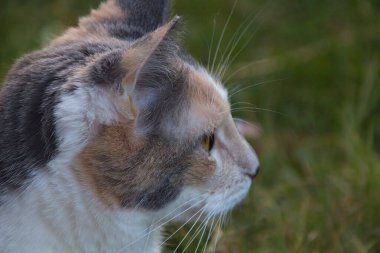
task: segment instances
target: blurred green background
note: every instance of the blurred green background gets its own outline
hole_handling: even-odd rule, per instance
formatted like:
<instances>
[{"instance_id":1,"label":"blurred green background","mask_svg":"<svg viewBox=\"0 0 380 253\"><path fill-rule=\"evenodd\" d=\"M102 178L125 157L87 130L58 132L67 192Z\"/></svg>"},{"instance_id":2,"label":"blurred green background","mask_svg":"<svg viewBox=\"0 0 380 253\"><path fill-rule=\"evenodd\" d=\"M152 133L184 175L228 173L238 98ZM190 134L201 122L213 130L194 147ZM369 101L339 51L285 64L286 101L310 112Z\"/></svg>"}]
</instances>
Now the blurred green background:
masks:
<instances>
[{"instance_id":1,"label":"blurred green background","mask_svg":"<svg viewBox=\"0 0 380 253\"><path fill-rule=\"evenodd\" d=\"M206 66L211 52L211 62L216 54L216 65L224 61L235 44L230 60L234 59L227 71L224 80L229 88L237 93L230 98L236 115L257 123L261 129L261 137L251 140L260 157L262 170L260 176L255 179L253 187L247 199L233 211L220 231L214 234L206 252L214 252L213 244L217 241L215 252L380 252L380 33L380 0L306 0L302 1L290 0L238 0L232 13L235 0L195 0L189 1L177 0L174 5L175 13L183 16L186 24L184 43L191 53ZM0 78L4 79L6 72L18 57L32 50L40 48L66 28L76 24L77 18L86 14L98 5L99 0L2 0L0 11ZM185 227L168 244L168 252L174 249L191 227ZM198 244L194 242L186 252L193 252ZM231 17L222 39L223 29L231 13ZM181 245L180 252L185 248L186 242Z\"/></svg>"}]
</instances>

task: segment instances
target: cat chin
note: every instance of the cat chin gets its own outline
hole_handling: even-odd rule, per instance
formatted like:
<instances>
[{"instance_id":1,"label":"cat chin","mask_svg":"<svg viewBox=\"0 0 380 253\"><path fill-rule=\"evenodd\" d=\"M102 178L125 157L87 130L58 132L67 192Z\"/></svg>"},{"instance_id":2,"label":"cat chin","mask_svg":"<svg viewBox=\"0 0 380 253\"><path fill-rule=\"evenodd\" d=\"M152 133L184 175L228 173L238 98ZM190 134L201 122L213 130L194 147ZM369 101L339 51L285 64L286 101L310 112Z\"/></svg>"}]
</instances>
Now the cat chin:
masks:
<instances>
[{"instance_id":1,"label":"cat chin","mask_svg":"<svg viewBox=\"0 0 380 253\"><path fill-rule=\"evenodd\" d=\"M218 192L213 193L208 197L207 202L204 208L205 208L206 212L212 215L222 215L226 213L243 200L247 194L250 188L252 182L249 178L245 178L238 184L234 185L233 189L226 187L224 191Z\"/></svg>"},{"instance_id":2,"label":"cat chin","mask_svg":"<svg viewBox=\"0 0 380 253\"><path fill-rule=\"evenodd\" d=\"M247 194L253 181L247 177L245 177L231 187L227 186L214 191L207 190L201 191L200 189L188 188L184 188L182 192L176 200L160 211L158 216L164 217L164 220L180 223L187 222L195 222L205 220L211 217L218 217L226 213L243 200Z\"/></svg>"}]
</instances>

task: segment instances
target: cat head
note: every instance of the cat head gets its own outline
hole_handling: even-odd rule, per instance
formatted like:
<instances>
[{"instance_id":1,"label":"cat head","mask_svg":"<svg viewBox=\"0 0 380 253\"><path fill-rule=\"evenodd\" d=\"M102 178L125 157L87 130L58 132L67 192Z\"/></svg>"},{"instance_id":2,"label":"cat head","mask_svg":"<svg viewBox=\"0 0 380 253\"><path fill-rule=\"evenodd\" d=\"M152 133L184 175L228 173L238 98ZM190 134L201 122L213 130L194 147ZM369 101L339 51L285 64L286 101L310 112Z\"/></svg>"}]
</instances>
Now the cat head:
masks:
<instances>
[{"instance_id":1,"label":"cat head","mask_svg":"<svg viewBox=\"0 0 380 253\"><path fill-rule=\"evenodd\" d=\"M258 160L254 151L239 132L231 115L227 92L219 81L211 75L185 52L176 37L179 17L175 17L170 21L166 21L167 11L167 1L156 1L166 3L159 5L161 12L152 11L156 6L145 5L141 15L137 12L122 19L142 35L135 39L98 55L72 78L71 86L66 88L72 93L82 97L82 120L90 127L92 132L76 159L75 171L80 181L89 188L102 203L112 208L131 209L165 213L176 208L183 209L201 210L211 214L219 214L227 211L240 201L246 194L259 167ZM121 8L124 2L124 8L137 8L127 3L139 1L109 1ZM146 25L147 12L152 16Z\"/></svg>"}]
</instances>

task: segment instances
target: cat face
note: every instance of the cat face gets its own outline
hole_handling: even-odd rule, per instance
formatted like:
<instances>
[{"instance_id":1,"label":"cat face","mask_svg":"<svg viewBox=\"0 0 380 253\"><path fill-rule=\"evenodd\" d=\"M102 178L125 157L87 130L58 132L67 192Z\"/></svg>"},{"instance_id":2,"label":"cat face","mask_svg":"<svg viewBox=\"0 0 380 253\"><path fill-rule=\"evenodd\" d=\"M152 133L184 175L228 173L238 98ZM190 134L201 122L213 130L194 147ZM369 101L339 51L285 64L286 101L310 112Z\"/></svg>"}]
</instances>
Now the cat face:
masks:
<instances>
[{"instance_id":1,"label":"cat face","mask_svg":"<svg viewBox=\"0 0 380 253\"><path fill-rule=\"evenodd\" d=\"M191 206L195 210L201 210L210 213L223 213L232 207L244 197L258 169L258 161L254 151L239 133L231 116L227 92L219 81L214 78L182 48L176 37L177 16L165 24L168 11L168 1L157 1L155 6L149 1L123 1L109 0L89 16L81 19L78 27L70 29L47 48L30 55L19 61L11 72L3 100L11 108L4 113L4 122L18 113L22 121L23 135L6 135L19 126L20 122L12 122L2 136L4 143L14 143L13 152L2 151L13 155L1 156L5 181L3 188L19 188L37 173L31 169L35 166L62 173L66 168L73 169L78 183L94 194L106 207L125 209L135 208L156 213ZM18 166L13 166L21 157L25 160ZM16 104L17 99L25 103L22 107ZM13 167L17 167L20 171L14 174ZM146 20L148 13L153 19Z\"/></svg>"},{"instance_id":2,"label":"cat face","mask_svg":"<svg viewBox=\"0 0 380 253\"><path fill-rule=\"evenodd\" d=\"M85 183L105 205L116 208L138 208L150 211L164 213L177 208L187 208L212 214L225 213L245 196L258 169L258 161L255 153L237 129L231 115L227 92L218 81L186 54L172 37L171 31L178 20L174 20L161 27L132 44L128 50L113 52L102 57L91 66L82 71L80 77L82 83L96 83L95 89L99 89L110 97L116 115L110 123L100 119L95 120L96 131L82 152L78 155L76 172L80 180Z\"/></svg>"},{"instance_id":3,"label":"cat face","mask_svg":"<svg viewBox=\"0 0 380 253\"><path fill-rule=\"evenodd\" d=\"M187 220L204 215L208 218L225 213L245 196L258 169L258 161L255 153L239 132L231 115L227 92L219 81L214 78L183 49L176 36L178 16L168 22L170 0L108 0L88 16L80 19L78 26L70 29L44 49L25 56L17 62L9 73L0 95L0 221L0 228L0 248L7 252L18 252L27 247L39 252L54 251L66 252L75 249L82 252L121 252L119 247L123 245L128 252L138 252L145 244L148 252L159 252L156 240L159 236L158 231L140 241L141 237L154 219ZM137 240L138 244L131 246Z\"/></svg>"}]
</instances>

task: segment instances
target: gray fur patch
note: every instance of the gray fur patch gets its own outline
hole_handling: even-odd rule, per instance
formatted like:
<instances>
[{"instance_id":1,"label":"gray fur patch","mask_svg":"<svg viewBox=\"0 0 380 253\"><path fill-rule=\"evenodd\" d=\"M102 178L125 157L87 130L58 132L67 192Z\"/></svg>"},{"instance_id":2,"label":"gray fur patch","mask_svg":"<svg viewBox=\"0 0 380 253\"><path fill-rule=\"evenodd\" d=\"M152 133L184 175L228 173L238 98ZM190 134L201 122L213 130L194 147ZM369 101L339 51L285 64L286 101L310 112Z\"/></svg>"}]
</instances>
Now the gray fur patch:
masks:
<instances>
[{"instance_id":1,"label":"gray fur patch","mask_svg":"<svg viewBox=\"0 0 380 253\"><path fill-rule=\"evenodd\" d=\"M110 49L106 45L83 43L75 43L58 47L52 47L27 55L17 62L9 73L5 81L4 86L0 94L0 194L22 187L32 174L32 169L42 167L57 154L57 142L55 130L54 108L59 101L61 87L78 67L85 65L88 57Z\"/></svg>"},{"instance_id":2,"label":"gray fur patch","mask_svg":"<svg viewBox=\"0 0 380 253\"><path fill-rule=\"evenodd\" d=\"M153 1L149 0L141 0L137 1L133 0L118 0L119 5L126 14L127 21L127 25L134 27L138 27L147 33L152 31L159 26L164 24L167 20L169 16L170 4L170 0L157 0Z\"/></svg>"}]
</instances>

